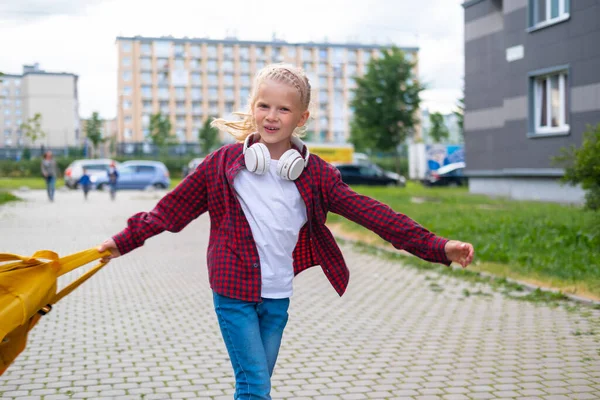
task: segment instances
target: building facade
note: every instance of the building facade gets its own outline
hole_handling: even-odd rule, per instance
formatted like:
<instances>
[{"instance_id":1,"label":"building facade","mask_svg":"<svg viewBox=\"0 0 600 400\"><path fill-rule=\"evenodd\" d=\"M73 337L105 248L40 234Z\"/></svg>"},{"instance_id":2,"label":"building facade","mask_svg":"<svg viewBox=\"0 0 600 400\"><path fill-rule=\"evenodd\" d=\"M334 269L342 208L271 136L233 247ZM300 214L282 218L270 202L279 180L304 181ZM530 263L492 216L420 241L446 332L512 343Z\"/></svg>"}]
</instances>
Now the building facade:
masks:
<instances>
[{"instance_id":1,"label":"building facade","mask_svg":"<svg viewBox=\"0 0 600 400\"><path fill-rule=\"evenodd\" d=\"M8 74L1 77L0 90L0 125L3 133L0 147L9 148L20 148L33 145L24 136L20 128L21 124L39 113L42 121L41 128L45 134L44 138L37 139L33 146L43 146L49 148L61 148L79 145L80 130L78 92L77 88L78 76L71 73L55 73L42 70L37 64L23 66L23 73L19 75L13 74Z\"/></svg>"},{"instance_id":2,"label":"building facade","mask_svg":"<svg viewBox=\"0 0 600 400\"><path fill-rule=\"evenodd\" d=\"M118 135L120 143L143 143L149 134L150 115L160 112L169 116L177 138L182 143L197 143L197 132L207 117L228 117L235 111L243 111L249 98L253 77L259 69L271 62L286 62L303 67L309 77L313 90L312 120L307 129L313 132L311 140L319 142L345 143L348 136L351 112L348 106L355 85L354 78L363 74L369 59L378 55L385 46L350 44L267 42L178 38L166 37L117 37L118 67ZM417 48L403 48L408 57L417 63Z\"/></svg>"},{"instance_id":3,"label":"building facade","mask_svg":"<svg viewBox=\"0 0 600 400\"><path fill-rule=\"evenodd\" d=\"M573 145L580 146L586 125L600 123L600 0L472 0L464 2L465 20L465 116L464 120L466 160L471 192L505 196L515 198L579 203L584 200L581 188L561 185L558 179L565 173L552 162L552 157L558 155L562 147Z\"/></svg>"}]
</instances>

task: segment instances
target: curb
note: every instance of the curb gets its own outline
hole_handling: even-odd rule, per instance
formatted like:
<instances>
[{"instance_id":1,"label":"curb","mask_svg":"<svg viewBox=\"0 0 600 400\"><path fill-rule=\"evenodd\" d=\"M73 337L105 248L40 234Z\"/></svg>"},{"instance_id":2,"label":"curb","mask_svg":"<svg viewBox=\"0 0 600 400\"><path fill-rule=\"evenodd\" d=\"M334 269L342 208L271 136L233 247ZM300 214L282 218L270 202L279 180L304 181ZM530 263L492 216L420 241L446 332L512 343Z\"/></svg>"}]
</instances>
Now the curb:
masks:
<instances>
[{"instance_id":1,"label":"curb","mask_svg":"<svg viewBox=\"0 0 600 400\"><path fill-rule=\"evenodd\" d=\"M600 306L600 301L562 292L558 289L542 287L510 278L506 277L501 277L487 272L477 271L477 273L484 277L494 280L504 279L508 282L520 285L528 292L532 292L536 290L563 295L568 300L588 306ZM354 245L360 245L369 247L389 254L402 255L409 257L416 257L408 253L396 250L391 250L381 246L369 244L334 233L335 238ZM450 266L454 270L462 270L462 267Z\"/></svg>"}]
</instances>

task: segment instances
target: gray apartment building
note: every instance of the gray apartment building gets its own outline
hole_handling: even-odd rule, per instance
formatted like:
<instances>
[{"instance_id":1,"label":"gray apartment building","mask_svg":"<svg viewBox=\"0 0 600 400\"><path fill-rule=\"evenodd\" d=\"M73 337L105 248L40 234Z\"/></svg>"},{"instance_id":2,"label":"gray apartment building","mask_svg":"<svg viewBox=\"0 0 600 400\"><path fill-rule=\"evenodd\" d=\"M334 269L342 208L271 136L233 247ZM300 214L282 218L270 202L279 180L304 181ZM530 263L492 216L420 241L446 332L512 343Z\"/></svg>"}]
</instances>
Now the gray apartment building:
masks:
<instances>
[{"instance_id":1,"label":"gray apartment building","mask_svg":"<svg viewBox=\"0 0 600 400\"><path fill-rule=\"evenodd\" d=\"M560 185L559 179L565 172L550 161L553 156L558 155L562 147L581 144L586 125L600 123L600 0L471 0L463 3L465 15L465 140L466 160L471 192L525 199L565 202L583 202L583 192L580 188Z\"/></svg>"},{"instance_id":2,"label":"gray apartment building","mask_svg":"<svg viewBox=\"0 0 600 400\"><path fill-rule=\"evenodd\" d=\"M47 148L62 148L79 145L80 128L78 92L77 88L78 76L72 73L56 72L49 72L41 69L37 63L32 65L23 65L23 74L6 74L0 78L0 125L2 129L2 137L0 141L0 156L6 156L11 157L26 145L39 149L41 145ZM21 124L38 113L42 116L41 128L46 135L33 143L28 142L20 128Z\"/></svg>"}]
</instances>

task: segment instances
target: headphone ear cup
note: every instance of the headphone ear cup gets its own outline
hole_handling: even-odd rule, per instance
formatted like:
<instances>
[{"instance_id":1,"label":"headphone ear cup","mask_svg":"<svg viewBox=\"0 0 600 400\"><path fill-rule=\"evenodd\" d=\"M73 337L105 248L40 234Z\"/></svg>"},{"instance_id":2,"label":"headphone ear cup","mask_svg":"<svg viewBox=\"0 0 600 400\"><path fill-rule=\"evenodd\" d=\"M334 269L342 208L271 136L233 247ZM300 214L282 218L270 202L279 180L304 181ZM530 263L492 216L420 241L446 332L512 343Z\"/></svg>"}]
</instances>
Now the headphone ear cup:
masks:
<instances>
[{"instance_id":1,"label":"headphone ear cup","mask_svg":"<svg viewBox=\"0 0 600 400\"><path fill-rule=\"evenodd\" d=\"M268 171L271 159L270 154L267 148L264 144L260 143L255 143L247 149L244 157L246 168L250 171L260 175L264 175Z\"/></svg>"},{"instance_id":2,"label":"headphone ear cup","mask_svg":"<svg viewBox=\"0 0 600 400\"><path fill-rule=\"evenodd\" d=\"M283 154L278 163L277 170L278 175L283 179L293 181L297 179L302 173L304 168L304 160L299 152L294 149L290 149Z\"/></svg>"}]
</instances>

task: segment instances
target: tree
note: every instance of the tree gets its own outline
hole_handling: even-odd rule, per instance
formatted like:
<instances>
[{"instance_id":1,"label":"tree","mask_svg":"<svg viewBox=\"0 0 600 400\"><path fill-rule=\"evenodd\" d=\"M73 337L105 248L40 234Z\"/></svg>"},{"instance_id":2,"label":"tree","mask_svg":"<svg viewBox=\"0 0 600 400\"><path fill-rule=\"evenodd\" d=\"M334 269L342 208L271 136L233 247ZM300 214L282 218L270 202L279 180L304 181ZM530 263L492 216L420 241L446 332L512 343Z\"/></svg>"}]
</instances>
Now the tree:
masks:
<instances>
[{"instance_id":1,"label":"tree","mask_svg":"<svg viewBox=\"0 0 600 400\"><path fill-rule=\"evenodd\" d=\"M205 120L203 127L198 130L198 137L201 150L204 154L210 153L216 146L219 142L219 130L211 126L211 120L213 119L212 117Z\"/></svg>"},{"instance_id":2,"label":"tree","mask_svg":"<svg viewBox=\"0 0 600 400\"><path fill-rule=\"evenodd\" d=\"M150 133L149 137L152 143L157 147L162 150L169 144L175 142L175 137L171 133L172 127L170 119L167 115L163 116L159 111L159 113L151 115L149 126Z\"/></svg>"},{"instance_id":3,"label":"tree","mask_svg":"<svg viewBox=\"0 0 600 400\"><path fill-rule=\"evenodd\" d=\"M354 97L350 104L354 111L354 115L351 125L350 141L360 150L376 149L382 151L394 151L396 155L396 170L400 170L400 156L398 149L413 132L414 127L418 121L418 113L420 102L420 92L424 89L418 82L413 70L414 64L406 59L403 51L393 46L390 50L382 50L380 59L373 58L369 63L366 74L362 77L356 78L356 88L354 92Z\"/></svg>"},{"instance_id":4,"label":"tree","mask_svg":"<svg viewBox=\"0 0 600 400\"><path fill-rule=\"evenodd\" d=\"M565 166L565 174L562 180L573 185L581 184L582 188L587 191L586 196L586 207L592 210L600 211L600 123L595 126L597 127L589 126L584 134L582 146L577 148L574 144L567 148L562 148L559 156L554 158L555 163Z\"/></svg>"},{"instance_id":5,"label":"tree","mask_svg":"<svg viewBox=\"0 0 600 400\"><path fill-rule=\"evenodd\" d=\"M457 108L454 112L455 117L456 116L460 134L464 142L464 111L465 107L464 100L464 95L463 93L463 97L458 100Z\"/></svg>"},{"instance_id":6,"label":"tree","mask_svg":"<svg viewBox=\"0 0 600 400\"><path fill-rule=\"evenodd\" d=\"M435 143L440 143L444 139L448 139L449 135L449 132L444 122L444 118L442 114L438 112L434 113L431 113L429 117L430 118L431 126L429 131L429 135Z\"/></svg>"},{"instance_id":7,"label":"tree","mask_svg":"<svg viewBox=\"0 0 600 400\"><path fill-rule=\"evenodd\" d=\"M106 139L102 138L102 124L103 122L100 118L98 112L93 112L92 117L86 121L86 126L85 131L87 138L91 141L93 149L93 154L96 155L98 144L103 143Z\"/></svg>"},{"instance_id":8,"label":"tree","mask_svg":"<svg viewBox=\"0 0 600 400\"><path fill-rule=\"evenodd\" d=\"M25 137L28 138L32 146L34 146L36 141L46 136L45 132L41 129L42 120L42 116L40 113L36 113L34 116L28 119L19 126L19 128L22 132Z\"/></svg>"}]
</instances>

